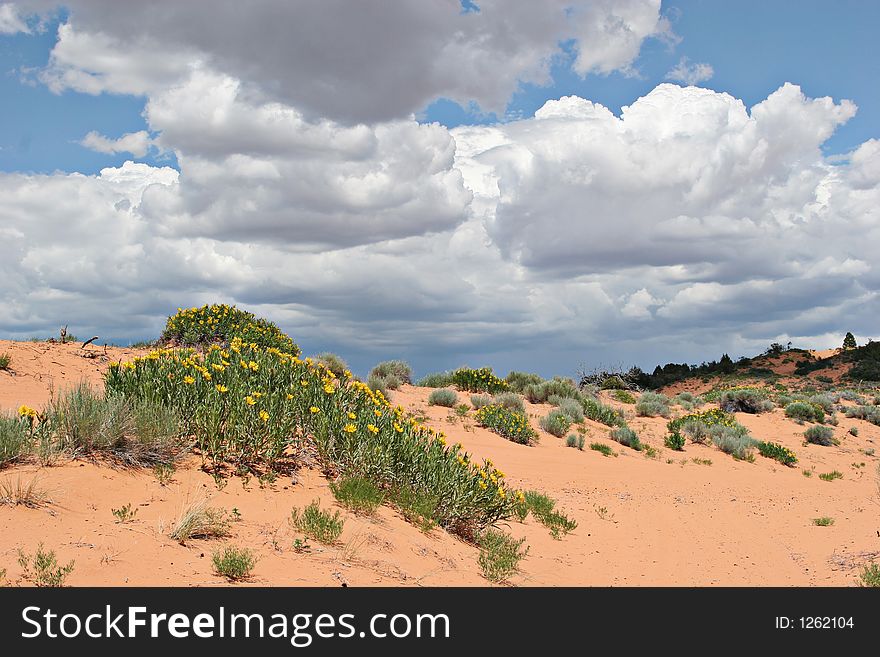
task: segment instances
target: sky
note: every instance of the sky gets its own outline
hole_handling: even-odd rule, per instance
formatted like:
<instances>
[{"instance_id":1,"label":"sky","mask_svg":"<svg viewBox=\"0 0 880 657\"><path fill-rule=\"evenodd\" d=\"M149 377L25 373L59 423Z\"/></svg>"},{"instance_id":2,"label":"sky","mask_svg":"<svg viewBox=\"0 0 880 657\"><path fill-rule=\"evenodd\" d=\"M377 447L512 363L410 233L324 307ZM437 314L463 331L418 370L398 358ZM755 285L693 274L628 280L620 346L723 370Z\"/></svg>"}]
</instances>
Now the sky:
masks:
<instances>
[{"instance_id":1,"label":"sky","mask_svg":"<svg viewBox=\"0 0 880 657\"><path fill-rule=\"evenodd\" d=\"M849 330L862 342L877 337L880 228L880 49L875 35L880 5L866 2L673 0L419 1L392 3L315 2L200 0L143 5L96 0L0 2L0 338L47 336L66 324L73 333L119 344L156 337L176 307L228 302L274 320L309 353L333 350L361 374L380 359L406 358L418 374L468 365L572 375L583 369L700 361L759 353L773 341L817 348L837 346Z\"/></svg>"}]
</instances>

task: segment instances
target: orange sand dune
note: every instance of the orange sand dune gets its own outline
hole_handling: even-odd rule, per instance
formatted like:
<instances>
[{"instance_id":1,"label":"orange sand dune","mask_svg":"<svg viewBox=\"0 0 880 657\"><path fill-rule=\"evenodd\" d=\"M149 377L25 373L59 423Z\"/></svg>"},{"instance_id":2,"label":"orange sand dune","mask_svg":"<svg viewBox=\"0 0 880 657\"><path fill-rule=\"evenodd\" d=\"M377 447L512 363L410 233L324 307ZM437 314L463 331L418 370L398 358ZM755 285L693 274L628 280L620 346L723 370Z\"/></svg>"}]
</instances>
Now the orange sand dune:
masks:
<instances>
[{"instance_id":1,"label":"orange sand dune","mask_svg":"<svg viewBox=\"0 0 880 657\"><path fill-rule=\"evenodd\" d=\"M611 458L566 447L563 440L542 432L539 445L528 448L508 441L445 409L426 404L430 389L407 386L391 394L392 402L429 418L429 423L478 457L490 457L516 487L541 490L558 500L558 507L579 522L578 529L558 542L535 520L504 523L513 536L526 537L530 550L514 585L852 585L863 562L880 557L880 504L875 477L878 457L865 455L880 444L880 427L844 417L834 430L840 447L803 446L803 428L776 411L758 416L737 416L758 438L781 443L795 450L801 462L791 469L759 456L755 463L738 462L714 448L689 444L682 453L663 448L664 418L628 418L643 440L660 451L654 460L609 440L607 427L587 420L588 440L610 445L619 456ZM226 582L212 573L210 554L222 541L194 540L183 546L167 537L167 529L186 502L209 496L212 504L241 512L229 542L255 550L259 556L252 585L488 585L480 575L477 549L438 529L425 534L385 507L371 520L342 511L347 524L339 545L328 547L313 543L307 554L291 550L297 534L287 522L291 509L320 497L323 506L334 506L326 478L307 468L262 489L254 478L245 485L234 477L220 490L194 457L164 488L151 473L116 470L101 464L73 461L44 469L29 463L0 471L0 481L37 477L54 502L37 510L0 505L0 569L7 568L7 581L15 582L21 573L15 558L19 548L32 552L41 541L64 561L77 562L68 582L73 585L222 585ZM8 409L24 403L37 407L47 399L50 382L57 388L80 379L98 382L107 362L77 356L78 345L0 343L0 352L12 352L15 376L0 372L0 405ZM117 524L110 510L129 503L139 511L133 523ZM534 427L550 406L526 404ZM813 526L812 518L828 515L836 520L831 527ZM844 478L826 483L817 474L837 469ZM134 351L108 349L108 356L115 360ZM849 426L858 426L858 438L847 434ZM608 401L630 414L633 407ZM695 463L694 458L711 460L711 465Z\"/></svg>"}]
</instances>

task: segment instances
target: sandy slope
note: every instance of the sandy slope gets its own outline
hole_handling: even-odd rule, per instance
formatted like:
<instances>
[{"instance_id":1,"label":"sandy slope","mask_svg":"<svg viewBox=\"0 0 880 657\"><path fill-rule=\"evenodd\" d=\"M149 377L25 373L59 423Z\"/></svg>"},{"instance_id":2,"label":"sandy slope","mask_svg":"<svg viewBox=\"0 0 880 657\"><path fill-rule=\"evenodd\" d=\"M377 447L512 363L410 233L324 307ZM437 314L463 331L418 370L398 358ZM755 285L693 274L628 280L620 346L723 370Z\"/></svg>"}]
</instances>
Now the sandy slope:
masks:
<instances>
[{"instance_id":1,"label":"sandy slope","mask_svg":"<svg viewBox=\"0 0 880 657\"><path fill-rule=\"evenodd\" d=\"M755 464L739 462L713 448L689 444L683 453L662 448L665 425L663 418L634 418L629 421L645 441L661 451L656 460L607 440L607 427L588 421L588 440L610 444L620 456L610 459L595 451L567 448L562 440L543 433L537 447L518 446L445 409L426 405L429 389L407 386L391 395L393 402L430 418L430 423L479 457L490 457L516 487L540 489L558 500L558 506L579 522L577 531L557 542L533 519L507 526L512 534L526 537L531 551L514 583L525 585L851 585L862 562L880 555L880 502L874 477L877 459L860 452L880 445L880 427L844 418L836 431L841 447L802 446L801 428L778 412L738 418L759 438L777 441L795 450L802 462L788 469L759 456ZM54 502L40 509L0 506L0 569L7 568L7 580L15 581L20 572L16 559L18 547L32 552L40 540L58 553L59 559L77 561L69 583L111 585L224 584L211 570L210 555L218 541L192 541L184 547L167 537L167 527L186 502L208 496L214 505L241 512L229 541L258 551L255 585L481 585L476 549L441 531L424 534L385 507L371 520L345 513L345 531L338 546L313 545L310 553L296 554L290 546L298 534L286 523L291 509L319 497L324 505L334 504L325 479L309 469L265 488L233 478L221 491L194 459L164 488L151 473L114 470L104 465L74 461L43 469L31 464L0 471L0 480L37 477ZM77 346L18 343L15 378L0 372L0 406L39 405L48 395L48 380L57 387L85 377L97 381L106 363L76 356ZM130 503L139 510L134 522L118 525L110 510ZM836 520L832 527L814 527L811 519L829 515ZM826 483L816 475L837 469L845 478ZM550 407L528 405L534 424ZM851 425L859 428L858 438L845 433ZM694 463L692 458L711 459L711 466ZM804 477L801 468L816 469L812 478ZM10 351L9 343L0 343L0 352Z\"/></svg>"}]
</instances>

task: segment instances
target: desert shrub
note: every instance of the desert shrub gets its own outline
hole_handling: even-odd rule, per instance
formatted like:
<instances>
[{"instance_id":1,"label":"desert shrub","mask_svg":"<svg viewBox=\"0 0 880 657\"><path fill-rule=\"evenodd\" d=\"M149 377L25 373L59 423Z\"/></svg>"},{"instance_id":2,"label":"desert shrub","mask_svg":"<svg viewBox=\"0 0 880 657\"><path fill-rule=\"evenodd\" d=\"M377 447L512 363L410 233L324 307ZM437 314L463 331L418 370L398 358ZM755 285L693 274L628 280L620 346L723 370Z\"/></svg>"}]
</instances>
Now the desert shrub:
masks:
<instances>
[{"instance_id":1,"label":"desert shrub","mask_svg":"<svg viewBox=\"0 0 880 657\"><path fill-rule=\"evenodd\" d=\"M779 444L765 441L761 441L754 444L760 454L764 457L773 459L786 466L794 466L797 462L797 457L793 451Z\"/></svg>"},{"instance_id":2,"label":"desert shrub","mask_svg":"<svg viewBox=\"0 0 880 657\"><path fill-rule=\"evenodd\" d=\"M15 506L24 506L30 508L38 508L51 502L48 492L39 485L37 475L25 482L19 474L14 480L10 477L0 483L0 504Z\"/></svg>"},{"instance_id":3,"label":"desert shrub","mask_svg":"<svg viewBox=\"0 0 880 657\"><path fill-rule=\"evenodd\" d=\"M491 582L503 582L519 571L519 562L528 555L528 547L522 549L525 538L516 539L501 531L493 529L489 529L482 534L479 539L480 551L478 560L483 576Z\"/></svg>"},{"instance_id":4,"label":"desert shrub","mask_svg":"<svg viewBox=\"0 0 880 657\"><path fill-rule=\"evenodd\" d=\"M301 511L295 507L292 511L290 520L292 525L308 537L325 544L332 544L339 538L343 530L344 522L338 511L332 513L321 509L319 500L315 500Z\"/></svg>"},{"instance_id":5,"label":"desert shrub","mask_svg":"<svg viewBox=\"0 0 880 657\"><path fill-rule=\"evenodd\" d=\"M614 441L638 451L642 450L642 445L635 431L628 427L615 427L609 434L610 438Z\"/></svg>"},{"instance_id":6,"label":"desert shrub","mask_svg":"<svg viewBox=\"0 0 880 657\"><path fill-rule=\"evenodd\" d=\"M0 413L0 469L21 459L29 453L33 432L33 426L36 421L36 412L28 407L22 406L18 417L4 413ZM34 418L29 414L34 412Z\"/></svg>"},{"instance_id":7,"label":"desert shrub","mask_svg":"<svg viewBox=\"0 0 880 657\"><path fill-rule=\"evenodd\" d=\"M678 436L684 431L684 427L688 427L686 435L691 438L693 442L703 443L708 442L711 436L706 435L710 427L720 425L733 427L740 426L732 415L727 413L720 409L716 408L705 411L688 414L672 420L667 423L667 431L674 436Z\"/></svg>"},{"instance_id":8,"label":"desert shrub","mask_svg":"<svg viewBox=\"0 0 880 657\"><path fill-rule=\"evenodd\" d=\"M470 397L471 404L475 410L478 410L494 402L491 396L483 394L472 394Z\"/></svg>"},{"instance_id":9,"label":"desert shrub","mask_svg":"<svg viewBox=\"0 0 880 657\"><path fill-rule=\"evenodd\" d=\"M848 433L853 436L856 437L860 434L858 428L853 426L849 428Z\"/></svg>"},{"instance_id":10,"label":"desert shrub","mask_svg":"<svg viewBox=\"0 0 880 657\"><path fill-rule=\"evenodd\" d=\"M753 460L752 450L755 445L756 441L750 437L746 429L740 425L734 427L722 425L716 425L709 428L712 443L718 447L721 451L730 455L739 460Z\"/></svg>"},{"instance_id":11,"label":"desert shrub","mask_svg":"<svg viewBox=\"0 0 880 657\"><path fill-rule=\"evenodd\" d=\"M32 557L19 549L18 556L18 562L23 571L22 578L39 587L62 587L66 579L74 569L74 560L63 566L58 565L56 554L53 550L45 551L42 543L39 543L36 551Z\"/></svg>"},{"instance_id":12,"label":"desert shrub","mask_svg":"<svg viewBox=\"0 0 880 657\"><path fill-rule=\"evenodd\" d=\"M820 517L812 519L813 525L824 527L830 526L834 524L834 519L830 517Z\"/></svg>"},{"instance_id":13,"label":"desert shrub","mask_svg":"<svg viewBox=\"0 0 880 657\"><path fill-rule=\"evenodd\" d=\"M538 518L550 531L551 536L557 540L561 540L561 537L575 530L578 525L577 521L570 518L563 513L557 511L553 511Z\"/></svg>"},{"instance_id":14,"label":"desert shrub","mask_svg":"<svg viewBox=\"0 0 880 657\"><path fill-rule=\"evenodd\" d=\"M698 419L691 418L684 422L680 428L680 433L694 443L703 444L710 442L709 425Z\"/></svg>"},{"instance_id":15,"label":"desert shrub","mask_svg":"<svg viewBox=\"0 0 880 657\"><path fill-rule=\"evenodd\" d=\"M452 383L459 388L459 390L471 392L483 392L494 393L506 391L509 385L503 380L495 376L491 368L469 369L471 368L461 368L452 372Z\"/></svg>"},{"instance_id":16,"label":"desert shrub","mask_svg":"<svg viewBox=\"0 0 880 657\"><path fill-rule=\"evenodd\" d=\"M834 470L828 473L820 473L819 478L824 481L832 481L843 478L843 474L836 470Z\"/></svg>"},{"instance_id":17,"label":"desert shrub","mask_svg":"<svg viewBox=\"0 0 880 657\"><path fill-rule=\"evenodd\" d=\"M550 514L554 510L555 502L551 497L537 491L531 490L525 492L522 498L522 503L524 506L526 514L530 513L537 518ZM521 519L526 519L523 515Z\"/></svg>"},{"instance_id":18,"label":"desert shrub","mask_svg":"<svg viewBox=\"0 0 880 657\"><path fill-rule=\"evenodd\" d=\"M429 395L428 400L428 404L431 405L441 406L451 408L458 402L458 397L456 391L450 388L440 388L432 391Z\"/></svg>"},{"instance_id":19,"label":"desert shrub","mask_svg":"<svg viewBox=\"0 0 880 657\"><path fill-rule=\"evenodd\" d=\"M0 354L0 370L6 370L10 369L11 359L11 355L8 352Z\"/></svg>"},{"instance_id":20,"label":"desert shrub","mask_svg":"<svg viewBox=\"0 0 880 657\"><path fill-rule=\"evenodd\" d=\"M626 390L614 389L611 393L612 397L618 401L622 403L629 404L635 404L637 400L633 394Z\"/></svg>"},{"instance_id":21,"label":"desert shrub","mask_svg":"<svg viewBox=\"0 0 880 657\"><path fill-rule=\"evenodd\" d=\"M575 383L572 380L561 377L556 377L538 384L532 384L525 387L523 394L531 403L543 403L547 402L549 397L555 395L561 398L568 398L577 399L581 398L581 394Z\"/></svg>"},{"instance_id":22,"label":"desert shrub","mask_svg":"<svg viewBox=\"0 0 880 657\"><path fill-rule=\"evenodd\" d=\"M858 393L854 391L850 390L845 390L840 392L839 393L839 399L850 401L863 406L866 402L864 397Z\"/></svg>"},{"instance_id":23,"label":"desert shrub","mask_svg":"<svg viewBox=\"0 0 880 657\"><path fill-rule=\"evenodd\" d=\"M347 373L349 369L346 361L336 354L329 352L323 352L311 358L313 361L322 365L328 370L333 373L337 379L342 379L347 378Z\"/></svg>"},{"instance_id":24,"label":"desert shrub","mask_svg":"<svg viewBox=\"0 0 880 657\"><path fill-rule=\"evenodd\" d=\"M825 415L824 410L820 407L804 401L793 401L785 406L785 413L787 417L802 421L821 423L824 419Z\"/></svg>"},{"instance_id":25,"label":"desert shrub","mask_svg":"<svg viewBox=\"0 0 880 657\"><path fill-rule=\"evenodd\" d=\"M581 451L584 449L585 439L584 435L569 434L566 438L566 446L569 447L576 448Z\"/></svg>"},{"instance_id":26,"label":"desert shrub","mask_svg":"<svg viewBox=\"0 0 880 657\"><path fill-rule=\"evenodd\" d=\"M859 576L859 582L861 587L880 588L880 564L875 563L871 563L864 566Z\"/></svg>"},{"instance_id":27,"label":"desert shrub","mask_svg":"<svg viewBox=\"0 0 880 657\"><path fill-rule=\"evenodd\" d=\"M602 443L594 442L590 444L590 449L599 452L607 457L613 456L617 456L616 455L611 447Z\"/></svg>"},{"instance_id":28,"label":"desert shrub","mask_svg":"<svg viewBox=\"0 0 880 657\"><path fill-rule=\"evenodd\" d=\"M557 437L562 437L567 432L571 425L571 419L567 414L558 409L554 409L547 415L541 418L539 425L545 431Z\"/></svg>"},{"instance_id":29,"label":"desert shrub","mask_svg":"<svg viewBox=\"0 0 880 657\"><path fill-rule=\"evenodd\" d=\"M212 561L215 572L231 581L236 581L247 579L251 574L253 569L256 564L256 558L253 552L246 548L239 548L232 546L226 546L212 554Z\"/></svg>"},{"instance_id":30,"label":"desert shrub","mask_svg":"<svg viewBox=\"0 0 880 657\"><path fill-rule=\"evenodd\" d=\"M686 391L682 391L675 395L672 402L679 404L683 402L693 403L695 400L693 393Z\"/></svg>"},{"instance_id":31,"label":"desert shrub","mask_svg":"<svg viewBox=\"0 0 880 657\"><path fill-rule=\"evenodd\" d=\"M452 374L448 372L440 372L426 375L417 381L416 385L422 387L438 388L451 386L453 383Z\"/></svg>"},{"instance_id":32,"label":"desert shrub","mask_svg":"<svg viewBox=\"0 0 880 657\"><path fill-rule=\"evenodd\" d=\"M184 508L172 526L168 536L182 543L190 539L205 539L220 538L228 536L230 532L231 518L228 512L224 509L208 507L208 500L199 500Z\"/></svg>"},{"instance_id":33,"label":"desert shrub","mask_svg":"<svg viewBox=\"0 0 880 657\"><path fill-rule=\"evenodd\" d=\"M442 501L438 494L429 490L408 486L404 486L393 491L391 499L396 507L407 521L414 525L424 532L428 532L438 524L435 518L439 516L439 511Z\"/></svg>"},{"instance_id":34,"label":"desert shrub","mask_svg":"<svg viewBox=\"0 0 880 657\"><path fill-rule=\"evenodd\" d=\"M330 488L339 503L353 512L365 515L372 515L384 501L384 493L371 481L359 476L347 476L330 483Z\"/></svg>"},{"instance_id":35,"label":"desert shrub","mask_svg":"<svg viewBox=\"0 0 880 657\"><path fill-rule=\"evenodd\" d=\"M566 415L574 423L579 423L584 421L584 416L583 407L579 401L572 399L562 399L558 406L558 410Z\"/></svg>"},{"instance_id":36,"label":"desert shrub","mask_svg":"<svg viewBox=\"0 0 880 657\"><path fill-rule=\"evenodd\" d=\"M812 404L821 408L827 414L831 414L835 409L835 402L828 394L818 394L810 397L807 401Z\"/></svg>"},{"instance_id":37,"label":"desert shrub","mask_svg":"<svg viewBox=\"0 0 880 657\"><path fill-rule=\"evenodd\" d=\"M830 446L836 443L835 442L833 431L830 427L818 425L815 425L808 428L804 433L805 440L809 443L824 446Z\"/></svg>"},{"instance_id":38,"label":"desert shrub","mask_svg":"<svg viewBox=\"0 0 880 657\"><path fill-rule=\"evenodd\" d=\"M253 314L225 304L216 304L177 310L176 314L168 318L165 328L160 338L162 342L176 345L205 347L212 344L223 346L228 346L235 337L246 344L255 344L264 348L274 348L295 356L300 356L300 348L273 323L261 318L256 318Z\"/></svg>"},{"instance_id":39,"label":"desert shrub","mask_svg":"<svg viewBox=\"0 0 880 657\"><path fill-rule=\"evenodd\" d=\"M599 400L592 397L584 397L581 401L584 411L585 416L591 420L596 421L611 427L618 426L623 426L624 422L622 414L617 410L600 402Z\"/></svg>"},{"instance_id":40,"label":"desert shrub","mask_svg":"<svg viewBox=\"0 0 880 657\"><path fill-rule=\"evenodd\" d=\"M412 370L408 363L402 360L391 360L378 363L370 372L368 376L389 380L397 380L399 384L412 382Z\"/></svg>"},{"instance_id":41,"label":"desert shrub","mask_svg":"<svg viewBox=\"0 0 880 657\"><path fill-rule=\"evenodd\" d=\"M766 391L754 388L738 388L724 391L719 398L719 408L729 413L738 412L743 412L752 414L756 414L772 410L773 404L767 397Z\"/></svg>"},{"instance_id":42,"label":"desert shrub","mask_svg":"<svg viewBox=\"0 0 880 657\"><path fill-rule=\"evenodd\" d=\"M512 371L505 377L505 381L512 392L523 393L527 386L539 384L543 382L543 378L539 375L531 373Z\"/></svg>"},{"instance_id":43,"label":"desert shrub","mask_svg":"<svg viewBox=\"0 0 880 657\"><path fill-rule=\"evenodd\" d=\"M522 396L516 393L510 392L503 392L495 395L492 399L491 403L499 405L517 413L525 414L525 406Z\"/></svg>"},{"instance_id":44,"label":"desert shrub","mask_svg":"<svg viewBox=\"0 0 880 657\"><path fill-rule=\"evenodd\" d=\"M627 390L629 385L618 375L610 375L602 379L599 385L600 389L605 390Z\"/></svg>"},{"instance_id":45,"label":"desert shrub","mask_svg":"<svg viewBox=\"0 0 880 657\"><path fill-rule=\"evenodd\" d=\"M387 397L389 388L387 379L381 378L374 376L369 376L366 385L375 393L380 393L383 397Z\"/></svg>"},{"instance_id":46,"label":"desert shrub","mask_svg":"<svg viewBox=\"0 0 880 657\"><path fill-rule=\"evenodd\" d=\"M635 408L637 416L653 417L658 416L669 417L669 399L664 395L658 393L648 392L644 392L639 398L636 404Z\"/></svg>"},{"instance_id":47,"label":"desert shrub","mask_svg":"<svg viewBox=\"0 0 880 657\"><path fill-rule=\"evenodd\" d=\"M880 426L880 406L876 405L863 405L859 406L846 408L846 417L851 418L861 419L876 425Z\"/></svg>"},{"instance_id":48,"label":"desert shrub","mask_svg":"<svg viewBox=\"0 0 880 657\"><path fill-rule=\"evenodd\" d=\"M537 439L537 434L531 427L526 416L496 404L491 404L480 409L475 416L478 424L516 443L527 445Z\"/></svg>"},{"instance_id":49,"label":"desert shrub","mask_svg":"<svg viewBox=\"0 0 880 657\"><path fill-rule=\"evenodd\" d=\"M565 514L555 510L555 500L544 494L534 491L527 491L521 498L519 515L521 520L525 519L526 515L530 513L550 530L551 536L556 539L560 539L564 535L574 530L577 526L577 522L568 518Z\"/></svg>"},{"instance_id":50,"label":"desert shrub","mask_svg":"<svg viewBox=\"0 0 880 657\"><path fill-rule=\"evenodd\" d=\"M682 451L685 445L685 439L682 435L678 434L667 434L664 439L664 444L667 448L672 449L676 451Z\"/></svg>"}]
</instances>

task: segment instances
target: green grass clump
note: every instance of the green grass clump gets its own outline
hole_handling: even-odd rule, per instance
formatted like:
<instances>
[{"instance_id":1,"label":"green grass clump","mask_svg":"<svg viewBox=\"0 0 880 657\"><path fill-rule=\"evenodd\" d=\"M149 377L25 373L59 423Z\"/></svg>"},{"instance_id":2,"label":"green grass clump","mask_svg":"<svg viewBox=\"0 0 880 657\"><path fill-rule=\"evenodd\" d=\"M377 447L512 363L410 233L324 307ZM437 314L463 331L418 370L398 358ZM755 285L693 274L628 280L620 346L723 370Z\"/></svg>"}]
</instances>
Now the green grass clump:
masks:
<instances>
[{"instance_id":1,"label":"green grass clump","mask_svg":"<svg viewBox=\"0 0 880 657\"><path fill-rule=\"evenodd\" d=\"M226 537L230 534L231 519L228 512L224 509L208 507L208 500L200 500L185 507L173 524L169 533L170 537L182 543L190 539L210 539Z\"/></svg>"},{"instance_id":2,"label":"green grass clump","mask_svg":"<svg viewBox=\"0 0 880 657\"><path fill-rule=\"evenodd\" d=\"M23 405L19 410L20 415L16 416L0 413L0 468L10 465L23 458L30 452L34 426L37 421L35 410L33 418L29 414L33 410Z\"/></svg>"},{"instance_id":3,"label":"green grass clump","mask_svg":"<svg viewBox=\"0 0 880 657\"><path fill-rule=\"evenodd\" d=\"M812 519L813 525L825 527L830 526L834 524L834 519L830 517L820 517Z\"/></svg>"},{"instance_id":4,"label":"green grass clump","mask_svg":"<svg viewBox=\"0 0 880 657\"><path fill-rule=\"evenodd\" d=\"M786 466L794 466L797 462L797 457L793 451L777 443L763 441L755 442L755 446L760 454L764 457L773 459Z\"/></svg>"},{"instance_id":5,"label":"green grass clump","mask_svg":"<svg viewBox=\"0 0 880 657\"><path fill-rule=\"evenodd\" d=\"M641 451L642 445L635 431L628 427L616 427L610 431L609 437L616 442L631 448L637 451Z\"/></svg>"},{"instance_id":6,"label":"green grass clump","mask_svg":"<svg viewBox=\"0 0 880 657\"><path fill-rule=\"evenodd\" d=\"M820 423L824 421L825 413L821 407L804 401L792 401L785 406L785 412L786 416L796 420L810 422Z\"/></svg>"},{"instance_id":7,"label":"green grass clump","mask_svg":"<svg viewBox=\"0 0 880 657\"><path fill-rule=\"evenodd\" d=\"M613 449L609 446L598 442L594 442L589 445L591 450L598 451L606 457L617 456Z\"/></svg>"},{"instance_id":8,"label":"green grass clump","mask_svg":"<svg viewBox=\"0 0 880 657\"><path fill-rule=\"evenodd\" d=\"M232 546L226 546L212 554L212 561L215 572L231 581L237 581L246 579L251 576L253 569L256 564L256 558L253 552L246 548L239 548Z\"/></svg>"},{"instance_id":9,"label":"green grass clump","mask_svg":"<svg viewBox=\"0 0 880 657\"><path fill-rule=\"evenodd\" d=\"M417 381L415 385L422 387L441 388L453 385L452 374L448 372L440 372L426 375Z\"/></svg>"},{"instance_id":10,"label":"green grass clump","mask_svg":"<svg viewBox=\"0 0 880 657\"><path fill-rule=\"evenodd\" d=\"M330 488L338 502L343 506L356 513L366 515L372 515L384 501L384 494L373 482L362 477L349 476L330 483Z\"/></svg>"},{"instance_id":11,"label":"green grass clump","mask_svg":"<svg viewBox=\"0 0 880 657\"><path fill-rule=\"evenodd\" d=\"M512 371L505 377L505 381L508 385L510 391L522 394L527 386L539 384L543 382L543 378L539 375L531 373Z\"/></svg>"},{"instance_id":12,"label":"green grass clump","mask_svg":"<svg viewBox=\"0 0 880 657\"><path fill-rule=\"evenodd\" d=\"M520 394L512 392L504 392L496 394L490 402L504 407L514 412L525 414L525 407L523 399Z\"/></svg>"},{"instance_id":13,"label":"green grass clump","mask_svg":"<svg viewBox=\"0 0 880 657\"><path fill-rule=\"evenodd\" d=\"M478 424L516 443L527 445L537 439L537 434L531 427L526 416L496 404L491 404L478 410L475 417Z\"/></svg>"},{"instance_id":14,"label":"green grass clump","mask_svg":"<svg viewBox=\"0 0 880 657\"><path fill-rule=\"evenodd\" d=\"M435 519L442 501L438 495L429 491L408 487L404 487L394 492L393 502L406 520L426 533L435 527L437 523Z\"/></svg>"},{"instance_id":15,"label":"green grass clump","mask_svg":"<svg viewBox=\"0 0 880 657\"><path fill-rule=\"evenodd\" d=\"M7 352L0 354L0 370L9 370L11 362L11 355Z\"/></svg>"},{"instance_id":16,"label":"green grass clump","mask_svg":"<svg viewBox=\"0 0 880 657\"><path fill-rule=\"evenodd\" d=\"M519 562L528 555L528 546L523 550L524 539L515 539L506 533L493 529L489 529L481 535L479 540L480 552L478 560L483 576L491 582L503 582L519 571Z\"/></svg>"},{"instance_id":17,"label":"green grass clump","mask_svg":"<svg viewBox=\"0 0 880 657\"><path fill-rule=\"evenodd\" d=\"M408 363L402 360L390 360L378 363L370 372L368 376L388 380L396 380L400 384L408 384L412 382L412 370Z\"/></svg>"},{"instance_id":18,"label":"green grass clump","mask_svg":"<svg viewBox=\"0 0 880 657\"><path fill-rule=\"evenodd\" d=\"M469 369L471 368L461 368L452 372L452 383L463 391L496 393L508 390L508 384L503 380L495 376L491 368Z\"/></svg>"},{"instance_id":19,"label":"green grass clump","mask_svg":"<svg viewBox=\"0 0 880 657\"><path fill-rule=\"evenodd\" d=\"M637 402L637 398L633 394L626 390L614 389L611 394L613 398L622 403L629 404L634 404Z\"/></svg>"},{"instance_id":20,"label":"green grass clump","mask_svg":"<svg viewBox=\"0 0 880 657\"><path fill-rule=\"evenodd\" d=\"M440 388L432 391L429 395L428 400L428 404L450 408L454 407L458 401L458 397L456 391L450 388Z\"/></svg>"},{"instance_id":21,"label":"green grass clump","mask_svg":"<svg viewBox=\"0 0 880 657\"><path fill-rule=\"evenodd\" d=\"M178 310L176 314L168 318L165 328L160 338L162 342L181 346L206 347L213 344L227 347L235 337L246 344L254 344L266 348L274 348L298 357L301 349L272 322L254 316L253 314L225 304L215 304Z\"/></svg>"},{"instance_id":22,"label":"green grass clump","mask_svg":"<svg viewBox=\"0 0 880 657\"><path fill-rule=\"evenodd\" d=\"M853 426L848 429L848 433L853 436L856 437L859 435L859 431L857 427Z\"/></svg>"},{"instance_id":23,"label":"green grass clump","mask_svg":"<svg viewBox=\"0 0 880 657\"><path fill-rule=\"evenodd\" d=\"M843 474L836 470L834 470L828 473L820 473L818 477L824 481L834 481L835 479L839 479L843 478Z\"/></svg>"},{"instance_id":24,"label":"green grass clump","mask_svg":"<svg viewBox=\"0 0 880 657\"><path fill-rule=\"evenodd\" d=\"M582 451L584 448L585 442L585 438L583 435L569 434L566 439L566 446L569 447L576 448Z\"/></svg>"},{"instance_id":25,"label":"green grass clump","mask_svg":"<svg viewBox=\"0 0 880 657\"><path fill-rule=\"evenodd\" d=\"M23 571L22 578L39 587L61 587L74 568L75 562L71 561L63 567L59 565L54 551L45 551L42 543L40 543L34 555L28 555L19 549L18 556L18 562Z\"/></svg>"},{"instance_id":26,"label":"green grass clump","mask_svg":"<svg viewBox=\"0 0 880 657\"><path fill-rule=\"evenodd\" d=\"M646 392L641 395L636 403L635 411L638 416L651 417L659 416L668 417L670 412L669 407L669 399L664 395L658 393Z\"/></svg>"},{"instance_id":27,"label":"green grass clump","mask_svg":"<svg viewBox=\"0 0 880 657\"><path fill-rule=\"evenodd\" d=\"M551 536L558 540L564 535L576 529L578 523L562 513L555 510L555 500L544 494L534 491L527 491L520 501L518 515L521 521L530 513L550 530Z\"/></svg>"},{"instance_id":28,"label":"green grass clump","mask_svg":"<svg viewBox=\"0 0 880 657\"><path fill-rule=\"evenodd\" d=\"M344 522L337 510L334 514L321 509L319 500L315 500L301 511L295 507L291 513L291 524L308 537L328 545L334 543L340 536L343 530Z\"/></svg>"},{"instance_id":29,"label":"green grass clump","mask_svg":"<svg viewBox=\"0 0 880 657\"><path fill-rule=\"evenodd\" d=\"M860 586L872 588L880 588L880 564L875 563L865 564L860 574L859 579Z\"/></svg>"},{"instance_id":30,"label":"green grass clump","mask_svg":"<svg viewBox=\"0 0 880 657\"><path fill-rule=\"evenodd\" d=\"M824 446L830 446L836 444L834 436L833 429L829 427L820 425L815 425L808 428L804 433L805 440L809 443Z\"/></svg>"},{"instance_id":31,"label":"green grass clump","mask_svg":"<svg viewBox=\"0 0 880 657\"><path fill-rule=\"evenodd\" d=\"M545 431L555 436L560 437L564 436L570 427L572 422L570 417L565 413L558 409L554 409L547 415L541 418L539 422L540 427Z\"/></svg>"}]
</instances>

